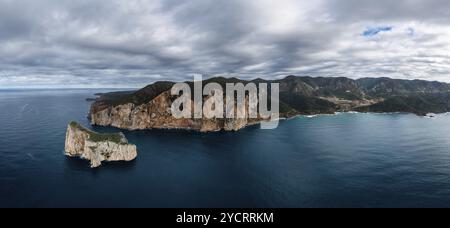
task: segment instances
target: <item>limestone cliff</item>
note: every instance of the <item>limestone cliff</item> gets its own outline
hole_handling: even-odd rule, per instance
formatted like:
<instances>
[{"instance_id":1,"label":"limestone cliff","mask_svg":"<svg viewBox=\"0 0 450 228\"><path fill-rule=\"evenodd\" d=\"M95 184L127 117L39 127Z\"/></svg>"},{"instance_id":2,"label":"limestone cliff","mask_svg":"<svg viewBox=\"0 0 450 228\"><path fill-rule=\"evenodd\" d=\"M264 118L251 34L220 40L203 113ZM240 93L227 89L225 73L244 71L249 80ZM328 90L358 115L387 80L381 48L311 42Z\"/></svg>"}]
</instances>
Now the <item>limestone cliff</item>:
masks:
<instances>
[{"instance_id":1,"label":"limestone cliff","mask_svg":"<svg viewBox=\"0 0 450 228\"><path fill-rule=\"evenodd\" d=\"M103 161L130 161L135 159L137 155L137 150L135 145L129 144L123 133L111 134L101 134L88 130L77 123L73 122L68 125L66 134L65 149L65 155L73 157L80 157L84 159L89 160L92 168L99 167Z\"/></svg>"},{"instance_id":2,"label":"limestone cliff","mask_svg":"<svg viewBox=\"0 0 450 228\"><path fill-rule=\"evenodd\" d=\"M172 98L169 91L161 93L161 94L149 102L138 105L131 102L115 106L110 106L99 111L94 104L89 116L92 125L105 126L110 126L130 130L159 129L177 129L192 130L204 132L210 132L223 130L228 131L237 131L259 120L239 119L177 119L172 116L171 113ZM235 104L236 112L247 112L249 107L240 107L247 110L237 110L240 108ZM192 110L192 107L187 107Z\"/></svg>"}]
</instances>

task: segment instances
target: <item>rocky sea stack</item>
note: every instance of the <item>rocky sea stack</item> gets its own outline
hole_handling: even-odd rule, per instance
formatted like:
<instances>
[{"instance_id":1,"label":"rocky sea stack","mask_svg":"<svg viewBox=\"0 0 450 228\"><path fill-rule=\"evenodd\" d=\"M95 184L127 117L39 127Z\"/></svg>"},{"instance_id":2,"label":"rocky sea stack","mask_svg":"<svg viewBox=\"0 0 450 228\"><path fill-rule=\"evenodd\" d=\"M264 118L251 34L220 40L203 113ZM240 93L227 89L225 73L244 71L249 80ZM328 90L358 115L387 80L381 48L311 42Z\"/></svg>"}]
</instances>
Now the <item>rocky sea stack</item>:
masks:
<instances>
[{"instance_id":1,"label":"rocky sea stack","mask_svg":"<svg viewBox=\"0 0 450 228\"><path fill-rule=\"evenodd\" d=\"M137 156L137 149L135 145L129 144L123 133L102 134L94 132L86 128L75 122L71 122L68 126L66 134L65 149L65 155L72 157L80 157L90 161L91 167L94 168L101 166L102 161L133 161Z\"/></svg>"}]
</instances>

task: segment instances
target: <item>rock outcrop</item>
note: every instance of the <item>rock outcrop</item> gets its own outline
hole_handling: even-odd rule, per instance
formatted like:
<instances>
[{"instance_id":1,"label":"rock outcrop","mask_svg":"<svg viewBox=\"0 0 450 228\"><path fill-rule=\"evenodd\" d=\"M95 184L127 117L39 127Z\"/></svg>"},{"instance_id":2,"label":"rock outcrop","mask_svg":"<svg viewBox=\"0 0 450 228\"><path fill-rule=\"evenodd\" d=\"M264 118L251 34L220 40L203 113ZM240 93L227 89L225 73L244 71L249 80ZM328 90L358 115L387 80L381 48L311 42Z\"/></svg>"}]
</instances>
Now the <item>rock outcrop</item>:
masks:
<instances>
[{"instance_id":1,"label":"rock outcrop","mask_svg":"<svg viewBox=\"0 0 450 228\"><path fill-rule=\"evenodd\" d=\"M203 132L211 132L223 130L228 131L237 131L245 127L254 122L261 121L257 119L239 118L233 119L196 119L192 118L186 119L185 118L179 119L173 117L171 113L171 107L173 99L169 91L167 91L162 93L152 100L150 102L137 105L133 103L128 103L109 107L99 111L92 111L96 108L91 108L90 119L92 125L118 127L116 128L131 130L160 129L176 129L191 130ZM236 112L246 112L249 107L239 107L235 104ZM239 110L244 108L247 110Z\"/></svg>"},{"instance_id":2,"label":"rock outcrop","mask_svg":"<svg viewBox=\"0 0 450 228\"><path fill-rule=\"evenodd\" d=\"M94 168L101 166L103 161L133 161L137 156L137 150L135 145L129 144L123 133L107 134L103 134L97 133L85 128L76 122L71 122L68 126L66 134L65 149L65 155L72 157L80 157L90 161L91 167Z\"/></svg>"}]
</instances>

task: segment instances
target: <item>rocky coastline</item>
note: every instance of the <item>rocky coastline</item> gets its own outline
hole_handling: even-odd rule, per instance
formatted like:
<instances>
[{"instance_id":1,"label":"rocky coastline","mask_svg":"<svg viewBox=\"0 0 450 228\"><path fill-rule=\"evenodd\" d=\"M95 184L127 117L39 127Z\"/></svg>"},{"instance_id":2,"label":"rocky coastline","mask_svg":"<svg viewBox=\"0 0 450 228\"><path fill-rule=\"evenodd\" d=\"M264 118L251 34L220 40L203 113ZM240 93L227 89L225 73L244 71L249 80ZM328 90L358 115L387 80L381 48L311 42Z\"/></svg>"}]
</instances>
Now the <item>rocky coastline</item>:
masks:
<instances>
[{"instance_id":1,"label":"rocky coastline","mask_svg":"<svg viewBox=\"0 0 450 228\"><path fill-rule=\"evenodd\" d=\"M345 78L323 78L289 76L283 79L270 81L259 79L248 81L232 78L216 78L208 79L203 83L215 82L221 85L228 83L241 83L246 84L252 82L280 83L280 118L290 118L300 115L332 114L338 112L361 112L392 113L396 112L411 113L422 116L432 113L444 113L450 111L450 85L446 83L415 80L401 80L385 78L365 78L356 80ZM180 129L204 132L225 131L238 131L247 126L257 124L265 119L196 119L192 118L184 119L176 119L172 117L170 107L175 97L170 95L170 88L175 84L172 82L157 82L137 91L118 92L102 94L92 103L89 118L92 125L116 127L120 129L133 130L160 129Z\"/></svg>"}]
</instances>

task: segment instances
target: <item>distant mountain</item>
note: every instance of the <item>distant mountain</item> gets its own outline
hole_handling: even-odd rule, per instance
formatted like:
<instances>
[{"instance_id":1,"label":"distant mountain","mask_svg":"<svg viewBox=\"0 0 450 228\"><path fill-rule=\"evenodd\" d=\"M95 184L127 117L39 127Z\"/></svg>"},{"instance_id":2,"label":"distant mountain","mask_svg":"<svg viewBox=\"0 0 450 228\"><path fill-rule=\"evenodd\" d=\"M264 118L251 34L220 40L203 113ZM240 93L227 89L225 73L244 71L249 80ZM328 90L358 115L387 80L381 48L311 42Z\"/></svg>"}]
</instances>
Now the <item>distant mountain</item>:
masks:
<instances>
[{"instance_id":1,"label":"distant mountain","mask_svg":"<svg viewBox=\"0 0 450 228\"><path fill-rule=\"evenodd\" d=\"M279 80L269 80L257 79L250 81L233 78L225 78L221 77L213 78L204 81L204 85L210 82L215 82L225 87L225 83L280 83L280 116L285 117L290 117L301 114L316 114L352 111L369 112L405 112L423 115L430 113L442 113L450 110L450 84L445 83L419 80L402 80L386 78L364 78L356 80L342 77L305 77L290 76ZM157 82L135 92L119 92L103 94L92 104L90 116L93 125L111 126L133 130L139 129L162 128L178 128L204 131L227 130L236 130L261 120L232 121L227 119L211 120L175 120L166 112L175 98L170 95L170 90L175 82ZM192 88L194 83L188 82Z\"/></svg>"}]
</instances>

